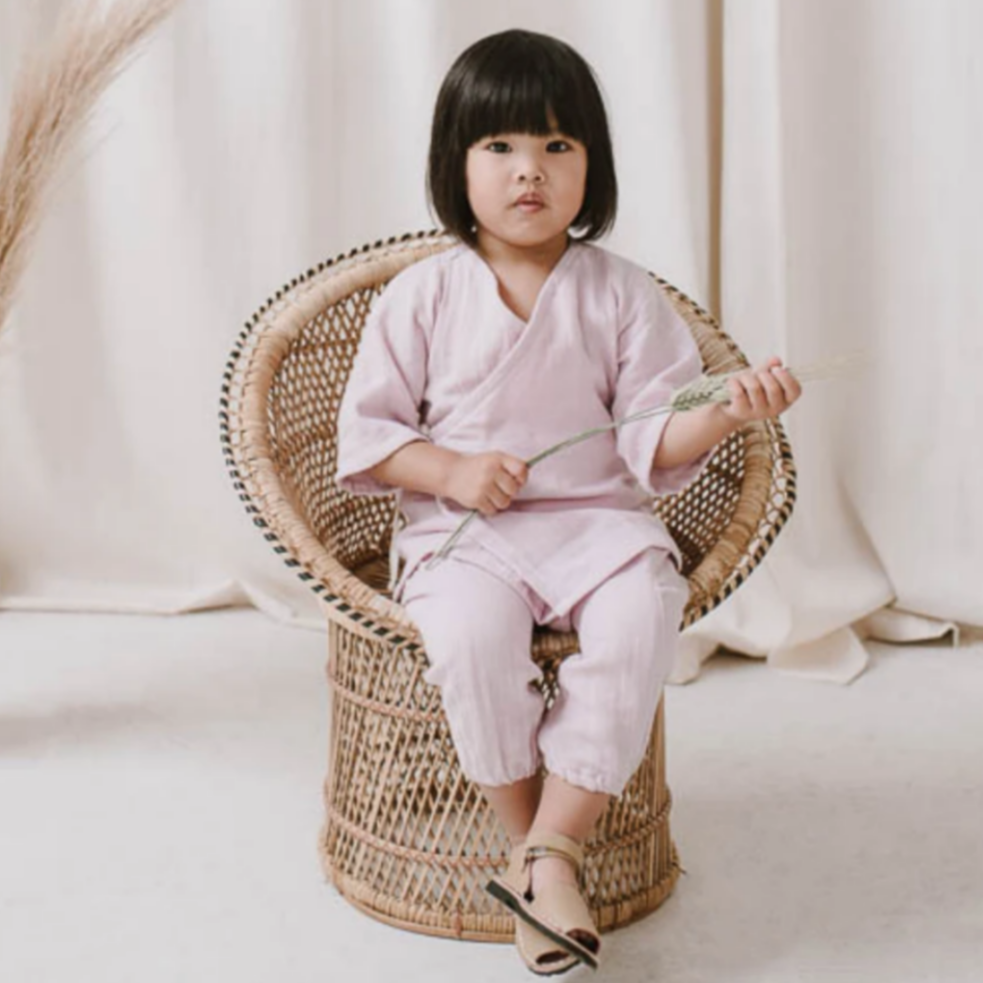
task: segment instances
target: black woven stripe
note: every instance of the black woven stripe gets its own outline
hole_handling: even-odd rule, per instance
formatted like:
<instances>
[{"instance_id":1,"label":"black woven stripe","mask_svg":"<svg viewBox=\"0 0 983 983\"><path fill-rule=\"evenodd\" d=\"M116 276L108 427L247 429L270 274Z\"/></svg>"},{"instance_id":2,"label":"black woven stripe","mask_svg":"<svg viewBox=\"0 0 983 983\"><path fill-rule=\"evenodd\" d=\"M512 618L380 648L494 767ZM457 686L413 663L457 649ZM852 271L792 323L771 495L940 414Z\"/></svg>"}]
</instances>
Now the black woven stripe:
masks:
<instances>
[{"instance_id":1,"label":"black woven stripe","mask_svg":"<svg viewBox=\"0 0 983 983\"><path fill-rule=\"evenodd\" d=\"M323 272L335 264L368 252L381 246L442 236L446 234L443 230L432 229L415 233L409 232L354 249L350 252L319 263L280 289L253 313L238 335L226 361L221 390L219 421L220 440L223 456L233 482L233 486L255 526L264 531L262 535L287 566L295 570L299 579L321 598L381 639L391 639L397 644L406 644L405 636L393 634L392 630L381 626L328 590L320 580L302 565L280 541L249 495L240 470L231 433L230 400L236 385L237 363L260 328L265 314L280 300L308 278ZM409 652L422 652L422 645L410 643L405 646Z\"/></svg>"}]
</instances>

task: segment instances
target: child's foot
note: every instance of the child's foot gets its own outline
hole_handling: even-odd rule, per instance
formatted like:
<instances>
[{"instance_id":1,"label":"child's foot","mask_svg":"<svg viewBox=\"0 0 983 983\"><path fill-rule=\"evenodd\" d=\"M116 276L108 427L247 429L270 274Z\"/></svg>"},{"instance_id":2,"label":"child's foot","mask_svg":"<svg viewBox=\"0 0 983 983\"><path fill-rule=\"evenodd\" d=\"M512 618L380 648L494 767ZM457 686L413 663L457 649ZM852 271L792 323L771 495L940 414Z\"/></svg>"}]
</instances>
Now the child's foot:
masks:
<instances>
[{"instance_id":1,"label":"child's foot","mask_svg":"<svg viewBox=\"0 0 983 983\"><path fill-rule=\"evenodd\" d=\"M576 869L571 859L555 855L537 857L531 864L530 888L533 899L544 893L549 894L552 887L560 885L567 885L579 891L579 886ZM568 933L589 948L593 949L596 943L596 936L590 933L573 929Z\"/></svg>"},{"instance_id":2,"label":"child's foot","mask_svg":"<svg viewBox=\"0 0 983 983\"><path fill-rule=\"evenodd\" d=\"M577 876L572 862L564 858L556 856L545 856L537 858L532 864L531 875L531 887L534 898L545 886L562 883L577 886Z\"/></svg>"},{"instance_id":3,"label":"child's foot","mask_svg":"<svg viewBox=\"0 0 983 983\"><path fill-rule=\"evenodd\" d=\"M514 849L508 872L503 876L492 877L487 886L490 893L514 911L516 915L569 954L595 970L598 965L600 939L578 882L579 871L583 861L583 849L581 844L561 834L543 830L530 832L523 848Z\"/></svg>"},{"instance_id":4,"label":"child's foot","mask_svg":"<svg viewBox=\"0 0 983 983\"><path fill-rule=\"evenodd\" d=\"M528 969L539 976L553 976L562 974L579 965L580 960L552 941L523 919L516 917L515 922L515 940L518 951ZM524 859L523 841L513 842L509 872L514 878L522 868Z\"/></svg>"}]
</instances>

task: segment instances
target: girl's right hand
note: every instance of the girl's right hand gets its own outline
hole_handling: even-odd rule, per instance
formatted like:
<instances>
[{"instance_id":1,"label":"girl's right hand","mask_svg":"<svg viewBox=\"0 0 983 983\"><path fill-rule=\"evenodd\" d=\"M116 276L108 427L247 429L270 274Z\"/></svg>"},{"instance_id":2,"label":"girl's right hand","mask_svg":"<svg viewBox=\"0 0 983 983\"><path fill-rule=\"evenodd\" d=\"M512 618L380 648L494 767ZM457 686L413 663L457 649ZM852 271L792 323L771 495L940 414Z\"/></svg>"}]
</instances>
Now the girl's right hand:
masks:
<instances>
[{"instance_id":1,"label":"girl's right hand","mask_svg":"<svg viewBox=\"0 0 983 983\"><path fill-rule=\"evenodd\" d=\"M447 479L446 495L467 509L475 509L485 515L493 515L508 508L515 496L527 481L528 468L523 460L500 451L491 451L472 455L462 454L451 464Z\"/></svg>"}]
</instances>

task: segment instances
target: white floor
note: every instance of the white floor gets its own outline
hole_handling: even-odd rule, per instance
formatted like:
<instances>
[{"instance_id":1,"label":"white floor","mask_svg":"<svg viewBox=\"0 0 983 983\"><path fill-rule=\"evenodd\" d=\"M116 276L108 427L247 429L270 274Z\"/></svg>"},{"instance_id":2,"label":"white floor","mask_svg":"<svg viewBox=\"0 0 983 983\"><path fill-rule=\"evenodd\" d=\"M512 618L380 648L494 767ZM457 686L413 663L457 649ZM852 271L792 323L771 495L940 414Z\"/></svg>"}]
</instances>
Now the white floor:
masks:
<instances>
[{"instance_id":1,"label":"white floor","mask_svg":"<svg viewBox=\"0 0 983 983\"><path fill-rule=\"evenodd\" d=\"M327 732L324 635L278 627L253 611L231 611L169 619L3 613L0 617L0 981L7 983L272 983L525 980L530 978L510 948L435 940L385 927L350 908L321 878L316 855ZM979 640L962 648L874 646L871 670L848 688L796 680L751 660L718 656L695 684L668 690L669 776L675 799L672 827L687 873L666 905L644 922L607 936L601 976L620 981L799 983L805 982L980 983L983 973L983 648ZM563 979L586 979L590 971L578 969Z\"/></svg>"}]
</instances>

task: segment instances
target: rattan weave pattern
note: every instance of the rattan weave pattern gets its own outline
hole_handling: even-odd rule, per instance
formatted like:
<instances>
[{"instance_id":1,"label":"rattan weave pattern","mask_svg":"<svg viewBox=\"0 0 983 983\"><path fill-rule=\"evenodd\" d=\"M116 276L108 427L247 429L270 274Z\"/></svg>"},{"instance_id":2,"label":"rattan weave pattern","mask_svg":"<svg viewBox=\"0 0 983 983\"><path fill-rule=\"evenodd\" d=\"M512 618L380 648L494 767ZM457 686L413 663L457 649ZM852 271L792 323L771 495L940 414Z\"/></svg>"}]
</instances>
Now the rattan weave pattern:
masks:
<instances>
[{"instance_id":1,"label":"rattan weave pattern","mask_svg":"<svg viewBox=\"0 0 983 983\"><path fill-rule=\"evenodd\" d=\"M391 497L353 497L334 486L336 423L339 404L371 302L391 278L406 265L454 244L452 238L435 231L374 243L312 269L276 293L247 323L230 357L223 387L220 416L226 460L243 504L272 547L323 600L329 623L329 675L332 691L332 733L321 856L326 871L344 896L376 917L418 931L476 939L510 939L512 922L481 889L488 871L505 863L506 841L477 790L460 772L436 690L421 679L427 658L415 626L383 590L394 507ZM692 592L683 624L694 622L732 592L757 565L791 512L795 492L793 459L779 423L753 424L720 445L703 474L683 493L661 500L656 507L680 546ZM668 823L671 800L664 773L664 717L661 703L646 758L619 800L611 804L588 844L585 877L589 899L600 928L612 928L649 912L671 891L680 870ZM746 364L742 354L711 317L678 290L658 281L691 327L708 371L721 372ZM576 649L576 635L537 630L532 655L544 670L549 700L560 660Z\"/></svg>"}]
</instances>

